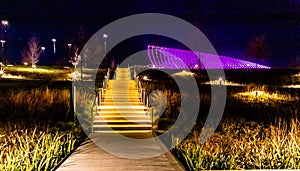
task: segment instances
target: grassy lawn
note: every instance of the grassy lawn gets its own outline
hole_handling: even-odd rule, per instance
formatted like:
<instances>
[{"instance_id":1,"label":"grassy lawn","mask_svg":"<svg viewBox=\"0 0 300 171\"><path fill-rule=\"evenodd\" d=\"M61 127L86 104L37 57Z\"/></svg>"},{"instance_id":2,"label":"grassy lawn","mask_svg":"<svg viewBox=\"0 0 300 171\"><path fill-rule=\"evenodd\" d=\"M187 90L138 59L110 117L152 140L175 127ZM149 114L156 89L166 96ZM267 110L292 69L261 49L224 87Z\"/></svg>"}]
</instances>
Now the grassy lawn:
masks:
<instances>
[{"instance_id":1,"label":"grassy lawn","mask_svg":"<svg viewBox=\"0 0 300 171\"><path fill-rule=\"evenodd\" d=\"M70 80L72 77L73 68L65 67L45 66L39 66L35 69L34 70L31 66L17 65L18 66L5 67L3 68L5 72L5 74L8 78L21 79L44 79L48 80L52 79L59 80Z\"/></svg>"}]
</instances>

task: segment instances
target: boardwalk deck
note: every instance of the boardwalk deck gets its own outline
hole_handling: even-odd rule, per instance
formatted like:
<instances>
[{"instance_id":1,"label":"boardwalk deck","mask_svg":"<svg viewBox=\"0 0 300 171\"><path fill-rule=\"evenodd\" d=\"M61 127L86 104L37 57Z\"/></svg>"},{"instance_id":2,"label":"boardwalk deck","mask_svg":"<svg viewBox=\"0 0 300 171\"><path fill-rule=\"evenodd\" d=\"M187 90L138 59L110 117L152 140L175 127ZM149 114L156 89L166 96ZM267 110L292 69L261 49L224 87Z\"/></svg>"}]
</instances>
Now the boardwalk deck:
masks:
<instances>
[{"instance_id":1,"label":"boardwalk deck","mask_svg":"<svg viewBox=\"0 0 300 171\"><path fill-rule=\"evenodd\" d=\"M95 171L99 170L103 171L124 170L166 170L184 170L183 168L171 153L167 152L151 158L137 159L131 159L137 156L144 155L150 155L154 154L165 149L161 142L156 141L155 143L151 143L151 147L150 145L144 146L139 145L139 147L131 146L124 140L124 144L127 148L127 151L122 147L113 150L119 151L119 150L124 152L128 158L123 158L112 154L107 152L101 148L96 145L93 141L87 140L66 160L62 164L58 169L58 171L69 171L84 170ZM133 134L129 136L132 138L151 138L152 134ZM107 143L108 145L117 141L111 141ZM112 136L110 134L98 136ZM114 140L113 136L111 140ZM107 139L107 137L103 139Z\"/></svg>"},{"instance_id":2,"label":"boardwalk deck","mask_svg":"<svg viewBox=\"0 0 300 171\"><path fill-rule=\"evenodd\" d=\"M130 70L127 68L119 68L117 73L116 80L109 80L107 87L107 91L103 94L104 98L103 102L98 108L93 124L94 132L90 137L93 141L89 140L86 141L66 160L62 164L58 169L59 171L92 170L107 171L116 170L184 170L182 166L179 163L158 139L154 138L151 132L151 119L147 114L147 107L143 104L139 98L141 96L134 81L130 79ZM126 138L125 138L117 133L127 133ZM136 139L144 139L142 141ZM101 143L101 149L99 146Z\"/></svg>"}]
</instances>

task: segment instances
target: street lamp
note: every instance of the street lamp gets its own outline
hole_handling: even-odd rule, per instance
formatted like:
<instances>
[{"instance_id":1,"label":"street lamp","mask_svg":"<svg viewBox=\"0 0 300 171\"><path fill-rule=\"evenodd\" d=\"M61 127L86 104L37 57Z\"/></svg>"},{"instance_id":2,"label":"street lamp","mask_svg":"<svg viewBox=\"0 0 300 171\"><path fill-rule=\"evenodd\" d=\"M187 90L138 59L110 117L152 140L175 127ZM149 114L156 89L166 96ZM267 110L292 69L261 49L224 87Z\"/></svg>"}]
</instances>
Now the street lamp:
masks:
<instances>
[{"instance_id":1,"label":"street lamp","mask_svg":"<svg viewBox=\"0 0 300 171\"><path fill-rule=\"evenodd\" d=\"M4 45L6 41L4 40L0 40L2 49L1 50L1 54L3 61L4 59Z\"/></svg>"},{"instance_id":2,"label":"street lamp","mask_svg":"<svg viewBox=\"0 0 300 171\"><path fill-rule=\"evenodd\" d=\"M108 36L108 35L104 33L103 35L104 41L104 51L106 54L106 40ZM106 55L105 53L106 64L106 68L108 68L108 58L107 60Z\"/></svg>"},{"instance_id":3,"label":"street lamp","mask_svg":"<svg viewBox=\"0 0 300 171\"><path fill-rule=\"evenodd\" d=\"M2 25L7 26L8 25L8 21L7 20L3 20L1 21Z\"/></svg>"},{"instance_id":4,"label":"street lamp","mask_svg":"<svg viewBox=\"0 0 300 171\"><path fill-rule=\"evenodd\" d=\"M6 41L5 40L1 40L2 48L4 48L4 44Z\"/></svg>"},{"instance_id":5,"label":"street lamp","mask_svg":"<svg viewBox=\"0 0 300 171\"><path fill-rule=\"evenodd\" d=\"M44 55L45 47L41 47L42 53L43 57Z\"/></svg>"},{"instance_id":6,"label":"street lamp","mask_svg":"<svg viewBox=\"0 0 300 171\"><path fill-rule=\"evenodd\" d=\"M1 39L2 47L2 51L4 48L4 44L5 43L7 39L7 34L6 36L7 29L6 31L8 24L9 24L7 20L2 20L1 23L3 25L4 29L4 43L2 40ZM5 45L6 47L5 48L4 57L3 61L4 59L4 63L6 66L6 55L7 57L6 53L7 47L6 49L7 45L7 42Z\"/></svg>"},{"instance_id":7,"label":"street lamp","mask_svg":"<svg viewBox=\"0 0 300 171\"><path fill-rule=\"evenodd\" d=\"M53 38L52 40L53 44L53 50L54 50L53 52L55 55L56 49L55 45L56 39Z\"/></svg>"},{"instance_id":8,"label":"street lamp","mask_svg":"<svg viewBox=\"0 0 300 171\"><path fill-rule=\"evenodd\" d=\"M103 36L104 40L105 38L104 45L104 49L106 53L106 39L108 36L108 35L104 33Z\"/></svg>"},{"instance_id":9,"label":"street lamp","mask_svg":"<svg viewBox=\"0 0 300 171\"><path fill-rule=\"evenodd\" d=\"M69 49L69 55L68 53L70 60L71 58L71 48L72 44L70 43L67 44Z\"/></svg>"}]
</instances>

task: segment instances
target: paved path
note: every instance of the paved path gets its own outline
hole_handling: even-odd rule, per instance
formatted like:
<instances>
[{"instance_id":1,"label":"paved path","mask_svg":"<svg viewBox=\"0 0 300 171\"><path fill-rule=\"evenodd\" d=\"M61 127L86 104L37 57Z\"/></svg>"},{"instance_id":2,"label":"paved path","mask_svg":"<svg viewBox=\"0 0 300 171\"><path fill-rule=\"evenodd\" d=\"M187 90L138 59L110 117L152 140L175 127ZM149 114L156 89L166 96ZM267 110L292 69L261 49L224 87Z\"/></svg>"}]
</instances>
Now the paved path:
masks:
<instances>
[{"instance_id":1,"label":"paved path","mask_svg":"<svg viewBox=\"0 0 300 171\"><path fill-rule=\"evenodd\" d=\"M60 171L64 171L87 170L91 171L96 170L102 171L123 170L155 170L159 171L164 170L184 170L183 168L175 158L169 151L163 154L159 154L160 151L166 150L162 143L156 139L152 139L152 134L135 134L127 135L133 140L132 142L118 136L115 136L111 134L96 134L91 136L96 143L90 140L85 141L68 159L64 161L62 165L57 169ZM118 155L114 155L105 151L101 148L95 145L99 143L103 144L104 149L109 148L114 153L118 153ZM133 143L134 140L140 140L142 139L148 141L147 144L141 143ZM155 156L150 158L134 159L135 158L139 158L142 156Z\"/></svg>"}]
</instances>

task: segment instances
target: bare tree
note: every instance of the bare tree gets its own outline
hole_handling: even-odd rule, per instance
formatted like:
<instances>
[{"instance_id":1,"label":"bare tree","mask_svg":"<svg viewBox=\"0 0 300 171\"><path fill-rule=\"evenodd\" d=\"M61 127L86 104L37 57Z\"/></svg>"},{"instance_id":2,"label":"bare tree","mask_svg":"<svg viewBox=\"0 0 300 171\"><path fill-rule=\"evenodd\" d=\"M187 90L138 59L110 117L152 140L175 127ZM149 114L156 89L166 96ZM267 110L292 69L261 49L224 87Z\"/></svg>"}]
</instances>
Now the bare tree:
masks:
<instances>
[{"instance_id":1,"label":"bare tree","mask_svg":"<svg viewBox=\"0 0 300 171\"><path fill-rule=\"evenodd\" d=\"M35 68L37 63L38 62L42 52L41 47L39 44L39 40L34 35L29 41L27 46L22 52L22 62L26 62L32 65L32 68Z\"/></svg>"},{"instance_id":2,"label":"bare tree","mask_svg":"<svg viewBox=\"0 0 300 171\"><path fill-rule=\"evenodd\" d=\"M271 54L270 49L267 43L267 41L265 35L260 35L256 37L249 40L248 42L248 46L246 50L246 54L247 60L253 61L254 60L258 60L263 61L267 60L270 56Z\"/></svg>"}]
</instances>

